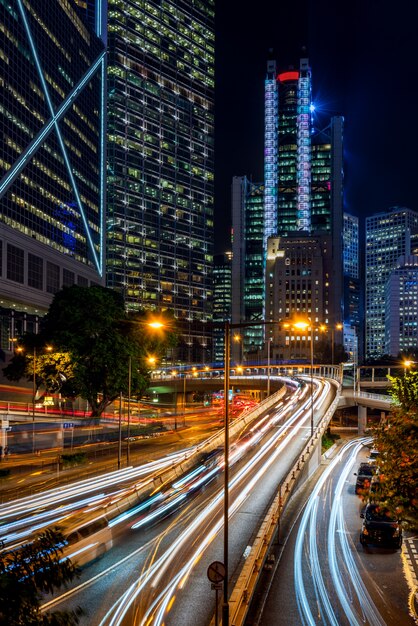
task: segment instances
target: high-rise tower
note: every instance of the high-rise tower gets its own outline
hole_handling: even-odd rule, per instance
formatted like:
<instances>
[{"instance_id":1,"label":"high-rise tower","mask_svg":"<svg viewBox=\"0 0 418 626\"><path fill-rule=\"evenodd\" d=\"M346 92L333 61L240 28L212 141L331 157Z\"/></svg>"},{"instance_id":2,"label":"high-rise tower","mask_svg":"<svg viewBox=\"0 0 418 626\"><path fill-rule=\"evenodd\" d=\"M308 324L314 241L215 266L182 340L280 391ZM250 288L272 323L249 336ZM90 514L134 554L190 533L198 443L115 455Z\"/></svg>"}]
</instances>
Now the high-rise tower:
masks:
<instances>
[{"instance_id":1,"label":"high-rise tower","mask_svg":"<svg viewBox=\"0 0 418 626\"><path fill-rule=\"evenodd\" d=\"M418 233L418 213L407 208L401 207L394 207L389 210L366 218L366 252L365 256L366 288L366 358L378 358L385 354L385 311L386 307L385 292L387 282L392 272L397 268L399 257L410 255L411 247L411 236Z\"/></svg>"},{"instance_id":2,"label":"high-rise tower","mask_svg":"<svg viewBox=\"0 0 418 626\"><path fill-rule=\"evenodd\" d=\"M129 1L109 0L108 66L109 108L108 162L107 285L123 292L128 310L143 308L173 311L179 322L181 336L178 358L201 362L209 356L209 334L201 329L211 316L213 246L214 108L214 0L192 2L169 0Z\"/></svg>"},{"instance_id":3,"label":"high-rise tower","mask_svg":"<svg viewBox=\"0 0 418 626\"><path fill-rule=\"evenodd\" d=\"M86 18L86 12L73 0L50 2L11 0L0 5L0 25L2 33L2 50L0 56L0 121L2 129L0 164L0 243L1 349L11 349L10 340L26 330L36 331L38 318L46 312L54 294L64 286L76 283L83 285L102 283L104 274L104 254L103 235L105 196L105 96L106 62L102 21L92 25ZM91 6L92 14L101 13L102 3L98 0Z\"/></svg>"},{"instance_id":4,"label":"high-rise tower","mask_svg":"<svg viewBox=\"0 0 418 626\"><path fill-rule=\"evenodd\" d=\"M333 327L342 322L343 310L343 253L342 249L343 209L343 117L335 116L319 129L314 116L315 107L312 102L312 77L308 58L301 58L299 68L277 73L275 61L268 60L265 87L265 163L264 259L271 271L274 255L278 255L278 266L282 254L291 249L299 254L304 245L322 254L323 284L315 283L315 291L321 290L321 306L317 307L309 298L300 298L297 293L288 295L291 309L271 300L274 294L280 291L274 282L277 271L266 277L264 316L281 311L280 315L302 313L315 320L320 316L322 321ZM269 245L269 237L279 237L279 245ZM285 244L284 238L295 239L295 244Z\"/></svg>"}]
</instances>

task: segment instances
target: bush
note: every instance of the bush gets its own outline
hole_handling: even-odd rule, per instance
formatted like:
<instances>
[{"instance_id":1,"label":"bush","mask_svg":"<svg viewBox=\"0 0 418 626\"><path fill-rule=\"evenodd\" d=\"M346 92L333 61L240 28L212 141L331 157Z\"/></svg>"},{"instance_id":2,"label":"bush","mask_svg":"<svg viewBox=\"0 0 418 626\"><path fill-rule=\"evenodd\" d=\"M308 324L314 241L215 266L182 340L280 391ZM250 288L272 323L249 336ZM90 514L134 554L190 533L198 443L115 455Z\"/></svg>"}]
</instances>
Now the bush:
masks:
<instances>
[{"instance_id":1,"label":"bush","mask_svg":"<svg viewBox=\"0 0 418 626\"><path fill-rule=\"evenodd\" d=\"M61 460L64 468L70 467L84 463L87 461L87 455L83 451L78 453L70 454L61 454Z\"/></svg>"},{"instance_id":2,"label":"bush","mask_svg":"<svg viewBox=\"0 0 418 626\"><path fill-rule=\"evenodd\" d=\"M340 435L336 433L331 433L329 428L326 433L323 435L321 444L322 448L322 453L323 453L331 447L332 447L337 440L340 439Z\"/></svg>"}]
</instances>

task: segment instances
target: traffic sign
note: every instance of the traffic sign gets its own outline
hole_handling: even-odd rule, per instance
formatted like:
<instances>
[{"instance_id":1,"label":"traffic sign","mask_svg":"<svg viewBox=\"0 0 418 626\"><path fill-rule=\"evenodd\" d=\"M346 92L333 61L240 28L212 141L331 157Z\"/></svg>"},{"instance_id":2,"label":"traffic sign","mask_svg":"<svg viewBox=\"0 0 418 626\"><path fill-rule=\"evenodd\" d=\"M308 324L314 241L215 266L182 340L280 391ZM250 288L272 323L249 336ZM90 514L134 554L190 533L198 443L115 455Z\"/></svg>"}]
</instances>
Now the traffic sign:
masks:
<instances>
[{"instance_id":1,"label":"traffic sign","mask_svg":"<svg viewBox=\"0 0 418 626\"><path fill-rule=\"evenodd\" d=\"M225 578L226 571L223 563L219 561L215 561L208 566L207 575L210 582L214 583L218 583L222 582Z\"/></svg>"},{"instance_id":2,"label":"traffic sign","mask_svg":"<svg viewBox=\"0 0 418 626\"><path fill-rule=\"evenodd\" d=\"M63 428L65 429L74 428L74 423L63 423Z\"/></svg>"}]
</instances>

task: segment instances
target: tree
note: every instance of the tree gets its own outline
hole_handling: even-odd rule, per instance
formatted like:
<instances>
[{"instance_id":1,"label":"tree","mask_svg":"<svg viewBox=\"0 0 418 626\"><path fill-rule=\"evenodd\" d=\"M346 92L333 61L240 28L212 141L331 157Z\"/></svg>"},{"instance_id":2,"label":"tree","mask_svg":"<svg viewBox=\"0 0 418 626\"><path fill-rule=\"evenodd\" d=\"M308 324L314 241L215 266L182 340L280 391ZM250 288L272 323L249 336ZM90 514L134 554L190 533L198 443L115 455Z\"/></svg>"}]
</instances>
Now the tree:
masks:
<instances>
[{"instance_id":1,"label":"tree","mask_svg":"<svg viewBox=\"0 0 418 626\"><path fill-rule=\"evenodd\" d=\"M24 378L29 382L33 382L35 372L35 398L39 388L43 386L46 392L53 393L59 391L63 392L64 383L73 378L73 369L69 353L60 353L53 349L45 343L45 338L41 335L37 335L33 333L25 333L19 340L15 350L15 354L8 364L3 370L4 374L8 380L17 382Z\"/></svg>"},{"instance_id":2,"label":"tree","mask_svg":"<svg viewBox=\"0 0 418 626\"><path fill-rule=\"evenodd\" d=\"M63 535L57 530L47 529L31 542L16 549L8 550L3 549L0 553L0 626L73 626L79 623L79 617L82 613L81 609L69 612L41 613L40 609L42 594L59 590L78 576L78 570L69 559L61 561L63 542Z\"/></svg>"},{"instance_id":3,"label":"tree","mask_svg":"<svg viewBox=\"0 0 418 626\"><path fill-rule=\"evenodd\" d=\"M379 451L380 493L380 499L399 516L412 526L416 527L418 523L418 372L411 372L401 377L389 377L392 382L390 393L395 402L390 415L386 421L382 422L373 430L374 444Z\"/></svg>"},{"instance_id":4,"label":"tree","mask_svg":"<svg viewBox=\"0 0 418 626\"><path fill-rule=\"evenodd\" d=\"M161 356L167 347L175 344L175 336L172 329L153 336L147 326L147 318L144 312L133 315L126 314L122 297L117 291L98 286L82 287L75 285L64 289L56 294L47 314L43 321L42 335L45 341L51 342L58 351L69 354L72 367L72 376L63 383L64 388L70 387L82 397L87 399L92 409L91 418L99 418L108 405L118 398L120 393L128 394L128 368L131 363L131 392L133 396L142 394L149 384L149 369L146 363L147 356L152 350L155 356Z\"/></svg>"}]
</instances>

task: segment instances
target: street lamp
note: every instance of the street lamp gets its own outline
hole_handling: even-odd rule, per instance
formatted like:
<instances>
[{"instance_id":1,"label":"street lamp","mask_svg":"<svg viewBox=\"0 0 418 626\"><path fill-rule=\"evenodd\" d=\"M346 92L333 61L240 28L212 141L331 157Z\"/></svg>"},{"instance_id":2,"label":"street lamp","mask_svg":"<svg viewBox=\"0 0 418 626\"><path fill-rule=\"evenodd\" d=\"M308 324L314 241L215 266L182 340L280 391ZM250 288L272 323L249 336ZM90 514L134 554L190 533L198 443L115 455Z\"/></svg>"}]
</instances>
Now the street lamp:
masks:
<instances>
[{"instance_id":1,"label":"street lamp","mask_svg":"<svg viewBox=\"0 0 418 626\"><path fill-rule=\"evenodd\" d=\"M32 368L33 366L32 389L32 453L34 454L36 449L35 442L35 415L36 393L36 377L37 355L37 351L36 346L33 346L32 359L33 357ZM17 347L16 351L21 353L26 350L22 347ZM51 346L45 346L45 350L49 352L53 350Z\"/></svg>"},{"instance_id":2,"label":"street lamp","mask_svg":"<svg viewBox=\"0 0 418 626\"><path fill-rule=\"evenodd\" d=\"M229 626L228 575L229 530L229 522L228 518L229 510L229 397L230 375L230 353L231 329L258 326L274 325L280 323L273 321L262 321L235 323L231 323L227 320L224 324L224 511L223 509L224 523L223 550L224 550L223 559L225 574L223 585L222 626Z\"/></svg>"},{"instance_id":3,"label":"street lamp","mask_svg":"<svg viewBox=\"0 0 418 626\"><path fill-rule=\"evenodd\" d=\"M130 463L130 424L131 402L132 374L132 356L129 354L128 361L128 388L127 411L127 438L126 455L127 467ZM121 464L122 442L122 423L121 425L122 417L122 392L120 392L119 419L119 433L118 456L118 469L120 469ZM153 320L144 324L152 330L156 331L164 329L167 325L160 320ZM157 362L155 357L149 357L148 362L153 365Z\"/></svg>"},{"instance_id":4,"label":"street lamp","mask_svg":"<svg viewBox=\"0 0 418 626\"><path fill-rule=\"evenodd\" d=\"M269 397L270 393L270 348L272 339L271 336L268 340L267 363L268 374L267 383L267 397Z\"/></svg>"}]
</instances>

